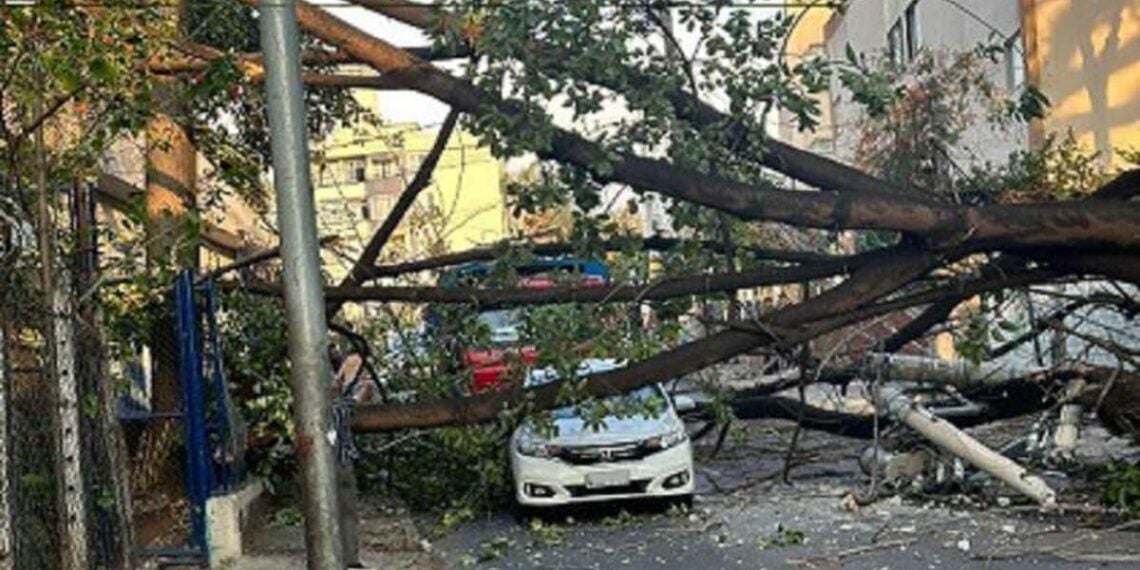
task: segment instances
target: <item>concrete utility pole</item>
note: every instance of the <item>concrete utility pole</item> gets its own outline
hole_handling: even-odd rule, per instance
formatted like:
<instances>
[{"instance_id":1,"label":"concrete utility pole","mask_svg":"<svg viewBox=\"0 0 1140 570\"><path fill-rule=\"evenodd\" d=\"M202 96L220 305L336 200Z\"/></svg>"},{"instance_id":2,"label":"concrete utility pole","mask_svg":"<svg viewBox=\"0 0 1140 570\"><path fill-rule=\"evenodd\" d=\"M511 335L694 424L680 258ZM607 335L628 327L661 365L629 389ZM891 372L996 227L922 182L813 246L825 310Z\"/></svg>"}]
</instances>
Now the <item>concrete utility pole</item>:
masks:
<instances>
[{"instance_id":1,"label":"concrete utility pole","mask_svg":"<svg viewBox=\"0 0 1140 570\"><path fill-rule=\"evenodd\" d=\"M291 388L294 399L295 445L301 468L306 545L309 570L342 570L344 566L335 459L336 432L333 426L329 394L332 377L329 359L325 307L319 263L314 201L312 194L299 60L299 43L294 1L260 0L260 40L265 62L269 122L284 274L284 288L289 346Z\"/></svg>"}]
</instances>

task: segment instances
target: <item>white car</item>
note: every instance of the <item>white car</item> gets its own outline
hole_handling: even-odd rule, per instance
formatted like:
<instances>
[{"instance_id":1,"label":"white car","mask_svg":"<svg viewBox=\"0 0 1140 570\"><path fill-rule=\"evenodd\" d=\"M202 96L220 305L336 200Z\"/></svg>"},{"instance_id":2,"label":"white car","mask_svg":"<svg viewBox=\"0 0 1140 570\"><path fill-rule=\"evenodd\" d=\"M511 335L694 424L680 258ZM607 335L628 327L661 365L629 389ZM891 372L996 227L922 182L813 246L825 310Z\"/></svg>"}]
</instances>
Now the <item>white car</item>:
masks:
<instances>
[{"instance_id":1,"label":"white car","mask_svg":"<svg viewBox=\"0 0 1140 570\"><path fill-rule=\"evenodd\" d=\"M653 384L614 399L632 398L642 402L662 402L655 415L611 416L603 418L604 429L589 427L572 407L555 409L551 413L556 434L546 437L532 421L525 421L511 437L511 460L516 500L523 507L553 506L620 499L659 498L689 499L694 491L692 450L685 426L676 411L691 409L695 403L684 395L672 399L659 385ZM606 371L621 366L612 360L591 360L582 364L581 374ZM535 371L527 381L530 386L555 380L549 372Z\"/></svg>"}]
</instances>

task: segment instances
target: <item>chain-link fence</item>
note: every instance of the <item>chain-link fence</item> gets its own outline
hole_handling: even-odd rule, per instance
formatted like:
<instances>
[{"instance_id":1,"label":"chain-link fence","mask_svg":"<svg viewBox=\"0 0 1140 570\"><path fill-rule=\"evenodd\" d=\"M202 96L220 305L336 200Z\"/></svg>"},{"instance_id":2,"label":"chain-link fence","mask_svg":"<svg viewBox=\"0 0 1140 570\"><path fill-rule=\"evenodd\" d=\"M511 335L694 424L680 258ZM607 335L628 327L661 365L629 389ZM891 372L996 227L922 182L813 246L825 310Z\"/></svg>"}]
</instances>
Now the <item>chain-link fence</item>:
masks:
<instances>
[{"instance_id":1,"label":"chain-link fence","mask_svg":"<svg viewBox=\"0 0 1140 570\"><path fill-rule=\"evenodd\" d=\"M62 204L46 199L39 210L40 231L33 236L30 224L4 226L3 269L0 278L0 339L3 430L0 446L5 485L0 503L0 568L42 568L46 569L119 568L126 564L129 530L125 516L127 504L121 469L122 446L113 412L113 391L107 373L96 305L81 290L92 285L94 265L90 254L89 196L84 188L56 193L69 199ZM70 214L63 204L74 206Z\"/></svg>"}]
</instances>

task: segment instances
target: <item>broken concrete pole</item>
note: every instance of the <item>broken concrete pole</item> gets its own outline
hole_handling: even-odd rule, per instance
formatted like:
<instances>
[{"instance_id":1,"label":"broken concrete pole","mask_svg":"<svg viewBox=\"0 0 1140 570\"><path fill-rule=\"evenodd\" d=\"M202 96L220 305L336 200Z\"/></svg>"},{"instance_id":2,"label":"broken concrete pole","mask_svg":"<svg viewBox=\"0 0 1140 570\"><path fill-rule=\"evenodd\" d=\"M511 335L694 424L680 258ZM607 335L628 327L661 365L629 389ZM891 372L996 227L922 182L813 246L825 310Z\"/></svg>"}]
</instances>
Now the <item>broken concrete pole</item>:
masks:
<instances>
[{"instance_id":1,"label":"broken concrete pole","mask_svg":"<svg viewBox=\"0 0 1140 570\"><path fill-rule=\"evenodd\" d=\"M1079 404L1066 404L1061 407L1058 423L1054 434L1052 456L1059 459L1072 459L1079 436L1081 418L1083 414L1083 406Z\"/></svg>"},{"instance_id":2,"label":"broken concrete pole","mask_svg":"<svg viewBox=\"0 0 1140 570\"><path fill-rule=\"evenodd\" d=\"M886 410L895 419L909 426L946 451L999 479L1043 506L1050 507L1056 505L1056 493L1040 478L1031 474L1022 466L990 449L948 422L935 416L928 410L917 404L897 387L880 387L877 398L880 408Z\"/></svg>"},{"instance_id":3,"label":"broken concrete pole","mask_svg":"<svg viewBox=\"0 0 1140 570\"><path fill-rule=\"evenodd\" d=\"M939 358L909 355L874 353L868 355L866 365L873 370L881 370L893 380L932 383L964 388L982 384L998 384L1044 372L1049 369L1039 367L1021 366L999 361L975 363L964 359L948 361Z\"/></svg>"},{"instance_id":4,"label":"broken concrete pole","mask_svg":"<svg viewBox=\"0 0 1140 570\"><path fill-rule=\"evenodd\" d=\"M1074 400L1084 390L1086 383L1083 379L1078 378L1069 382L1066 388L1065 400L1070 401L1061 407L1057 426L1053 435L1053 448L1050 456L1055 459L1069 460L1073 458L1080 431L1080 426L1084 410L1084 406Z\"/></svg>"}]
</instances>

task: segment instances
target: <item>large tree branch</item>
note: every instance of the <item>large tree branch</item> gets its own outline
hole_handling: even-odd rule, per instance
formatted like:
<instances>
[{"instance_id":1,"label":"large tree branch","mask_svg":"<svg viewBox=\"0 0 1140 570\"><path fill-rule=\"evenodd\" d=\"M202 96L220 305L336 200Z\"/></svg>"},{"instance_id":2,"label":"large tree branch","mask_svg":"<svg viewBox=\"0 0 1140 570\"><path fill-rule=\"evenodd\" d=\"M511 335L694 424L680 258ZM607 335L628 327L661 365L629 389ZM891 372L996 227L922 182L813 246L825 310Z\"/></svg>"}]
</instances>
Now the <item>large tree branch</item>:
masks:
<instances>
[{"instance_id":1,"label":"large tree branch","mask_svg":"<svg viewBox=\"0 0 1140 570\"><path fill-rule=\"evenodd\" d=\"M560 387L555 383L540 387L482 394L465 398L429 401L406 404L363 406L356 411L353 428L358 431L381 431L414 427L437 427L446 425L474 423L491 420L507 409L526 403L542 410L560 404ZM855 271L851 278L806 302L783 308L773 313L768 321L772 329L793 328L805 322L848 311L880 297L915 279L930 269L934 260L922 252L892 250L875 254L873 261ZM584 394L605 395L623 393L640 386L686 375L745 352L777 341L771 334L727 330L653 356L622 369L590 375L584 378Z\"/></svg>"},{"instance_id":2,"label":"large tree branch","mask_svg":"<svg viewBox=\"0 0 1140 570\"><path fill-rule=\"evenodd\" d=\"M1080 275L1101 276L1129 282L1140 285L1140 253L1135 250L1128 251L1068 250L1031 250L1022 251L1026 256L1042 261L1061 271L1074 273Z\"/></svg>"},{"instance_id":3,"label":"large tree branch","mask_svg":"<svg viewBox=\"0 0 1140 570\"><path fill-rule=\"evenodd\" d=\"M1111 181L1089 196L1088 200L1126 201L1140 194L1140 169L1134 169L1123 172Z\"/></svg>"},{"instance_id":4,"label":"large tree branch","mask_svg":"<svg viewBox=\"0 0 1140 570\"><path fill-rule=\"evenodd\" d=\"M875 229L901 231L923 236L942 249L967 243L977 249L1040 246L1140 247L1140 207L1090 202L1004 206L967 207L932 203L923 197L883 190L851 194L832 192L806 192L763 189L680 168L666 162L627 154L612 155L577 134L553 128L550 147L539 151L540 156L573 164L589 171L600 181L617 182L731 213L744 219L777 221L802 226L836 229ZM297 2L298 21L305 30L385 73L401 73L408 87L437 98L463 111L482 116L490 107L517 120L525 120L517 104L507 101L488 99L471 84L441 71L305 2ZM598 168L607 161L609 168Z\"/></svg>"},{"instance_id":5,"label":"large tree branch","mask_svg":"<svg viewBox=\"0 0 1140 570\"><path fill-rule=\"evenodd\" d=\"M466 263L497 259L515 250L525 250L537 256L556 256L576 253L580 250L577 245L569 243L548 243L528 244L505 241L493 245L445 254L430 258L373 267L368 270L369 278L392 277L413 272L433 270ZM736 249L748 252L756 259L797 263L808 262L833 261L841 258L835 255L813 252L777 250L737 245ZM593 246L602 251L623 251L630 246L650 251L667 251L683 244L686 240L656 236L638 240L622 239L606 240ZM722 242L707 240L698 242L702 249L725 253Z\"/></svg>"},{"instance_id":6,"label":"large tree branch","mask_svg":"<svg viewBox=\"0 0 1140 570\"><path fill-rule=\"evenodd\" d=\"M325 289L326 299L336 302L353 301L373 301L454 304L473 304L484 308L493 307L572 303L620 302L661 300L696 294L719 293L770 285L794 283L847 273L869 263L877 254L865 255L788 267L762 268L743 272L671 277L643 285L579 286L556 287L547 289L517 288L492 289L468 287L370 287L342 286ZM252 292L281 295L281 286L260 284L249 287Z\"/></svg>"},{"instance_id":7,"label":"large tree branch","mask_svg":"<svg viewBox=\"0 0 1140 570\"><path fill-rule=\"evenodd\" d=\"M910 307L952 299L963 299L988 290L1040 281L1053 274L1035 270L1006 276L992 276L965 283L952 283L933 290L904 296L890 301L872 302L919 277L933 266L935 260L922 253L896 251L877 253L875 261L860 268L844 283L809 300L777 311L756 328L733 328L656 355L622 369L586 377L585 393L596 395L622 393L642 385L685 375L762 346L792 346L836 329L867 319ZM464 398L401 404L362 406L357 413L353 428L362 431L382 431L411 427L435 427L492 420L507 408L528 403L540 409L559 405L557 385L531 389L491 393Z\"/></svg>"},{"instance_id":8,"label":"large tree branch","mask_svg":"<svg viewBox=\"0 0 1140 570\"><path fill-rule=\"evenodd\" d=\"M889 353L897 352L910 343L926 334L931 328L947 319L952 311L960 303L955 298L930 305L919 314L897 330L882 342L882 351Z\"/></svg>"},{"instance_id":9,"label":"large tree branch","mask_svg":"<svg viewBox=\"0 0 1140 570\"><path fill-rule=\"evenodd\" d=\"M166 73L180 73L206 70L212 61L232 57L234 63L242 72L247 80L258 83L264 79L265 72L260 54L229 54L209 45L193 43L179 44L178 49L187 56L178 58L165 57L148 62L148 69L153 72ZM399 74L391 75L333 74L320 72L306 71L301 74L303 83L313 86L388 90L403 89ZM315 51L303 54L303 62L318 65L332 65L354 61L351 56L341 51Z\"/></svg>"},{"instance_id":10,"label":"large tree branch","mask_svg":"<svg viewBox=\"0 0 1140 570\"><path fill-rule=\"evenodd\" d=\"M875 437L875 418L872 414L863 415L827 410L806 404L792 398L777 396L760 396L734 399L729 402L735 417L742 419L772 418L799 421L804 428L859 439L871 439ZM1019 379L998 384L979 386L968 391L970 399L981 404L977 410L965 413L948 413L939 417L960 428L975 426L1007 418L1016 417L1046 409L1055 404L1056 399L1046 385L1039 381ZM879 430L894 424L889 417L879 417Z\"/></svg>"},{"instance_id":11,"label":"large tree branch","mask_svg":"<svg viewBox=\"0 0 1140 570\"><path fill-rule=\"evenodd\" d=\"M450 139L458 120L459 115L458 111L452 110L446 118L431 149L425 157L414 176L402 193L384 221L372 236L349 272L341 282L338 289L350 288L360 285L369 277L369 270L374 265L382 250L393 234L422 191L429 187L437 164ZM342 307L344 299L328 298L332 301L327 310L330 321Z\"/></svg>"},{"instance_id":12,"label":"large tree branch","mask_svg":"<svg viewBox=\"0 0 1140 570\"><path fill-rule=\"evenodd\" d=\"M147 72L162 75L169 75L201 72L209 68L212 61L230 56L238 66L250 65L263 67L264 56L259 52L228 54L210 45L184 42L176 46L177 50L183 52L183 56L174 56L168 53L153 57L140 67ZM354 58L341 51L309 50L301 54L301 64L311 66L335 66L358 63ZM434 47L400 47L405 51L415 57L428 61L459 58L468 55L470 50L441 50ZM260 72L248 78L252 80L260 80L264 74Z\"/></svg>"}]
</instances>

